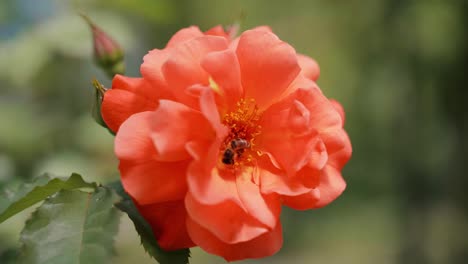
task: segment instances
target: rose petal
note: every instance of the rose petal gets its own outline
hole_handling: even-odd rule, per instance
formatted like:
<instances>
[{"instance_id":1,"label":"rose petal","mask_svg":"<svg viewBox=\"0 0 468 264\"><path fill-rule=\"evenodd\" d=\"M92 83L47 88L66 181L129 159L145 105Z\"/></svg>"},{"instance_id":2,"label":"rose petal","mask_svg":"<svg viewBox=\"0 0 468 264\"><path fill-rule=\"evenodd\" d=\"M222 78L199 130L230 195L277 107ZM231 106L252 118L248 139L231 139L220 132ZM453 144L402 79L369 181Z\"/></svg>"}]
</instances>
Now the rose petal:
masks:
<instances>
[{"instance_id":1,"label":"rose petal","mask_svg":"<svg viewBox=\"0 0 468 264\"><path fill-rule=\"evenodd\" d=\"M279 99L286 90L290 84L296 77L300 71L295 51L291 46L280 40L272 33L262 30L250 30L243 33L240 37L236 52L239 60L242 81L245 97L255 99L260 109L264 109Z\"/></svg>"},{"instance_id":2,"label":"rose petal","mask_svg":"<svg viewBox=\"0 0 468 264\"><path fill-rule=\"evenodd\" d=\"M320 200L316 203L314 208L319 208L327 205L333 201L342 194L346 187L346 183L343 178L340 171L332 166L326 166L320 178L320 183L318 187L320 194Z\"/></svg>"},{"instance_id":3,"label":"rose petal","mask_svg":"<svg viewBox=\"0 0 468 264\"><path fill-rule=\"evenodd\" d=\"M321 105L320 100L324 100L328 102L317 89L299 89L283 100L271 106L264 112L260 121L262 132L257 139L259 149L263 152L270 153L274 158L287 173L291 177L309 162L313 158L322 165L319 169L323 167L326 161L326 155L318 133L323 130L327 130L335 124L333 121L339 122L339 117L334 109L329 105L328 109L323 109L319 108ZM321 117L333 119L328 122L320 120L316 120ZM319 127L323 123L326 127Z\"/></svg>"},{"instance_id":4,"label":"rose petal","mask_svg":"<svg viewBox=\"0 0 468 264\"><path fill-rule=\"evenodd\" d=\"M301 54L297 54L297 56L298 62L301 68L301 73L311 80L315 81L319 78L320 74L320 70L319 66L315 60L307 56Z\"/></svg>"},{"instance_id":5,"label":"rose petal","mask_svg":"<svg viewBox=\"0 0 468 264\"><path fill-rule=\"evenodd\" d=\"M217 107L215 100L214 93L212 90L205 90L201 92L200 101L200 109L205 118L209 121L218 138L220 139L224 139L228 132L228 128L221 123L220 114Z\"/></svg>"},{"instance_id":6,"label":"rose petal","mask_svg":"<svg viewBox=\"0 0 468 264\"><path fill-rule=\"evenodd\" d=\"M311 186L310 182L313 181L317 182L318 173L314 174L304 175L304 168L299 171L295 177L289 177L284 171L277 168L270 162L268 158L261 158L259 161L259 172L261 192L265 194L273 193L290 196L295 196L303 194L311 191L311 187L315 187L316 183L315 185Z\"/></svg>"},{"instance_id":7,"label":"rose petal","mask_svg":"<svg viewBox=\"0 0 468 264\"><path fill-rule=\"evenodd\" d=\"M316 89L320 90L320 89L314 81L308 78L304 75L302 74L298 74L294 80L291 83L287 89L284 93L285 97L290 96L299 89L306 90L311 90Z\"/></svg>"},{"instance_id":8,"label":"rose petal","mask_svg":"<svg viewBox=\"0 0 468 264\"><path fill-rule=\"evenodd\" d=\"M206 35L210 35L223 37L227 39L229 39L229 34L224 30L222 26L218 25L210 29L205 32Z\"/></svg>"},{"instance_id":9,"label":"rose petal","mask_svg":"<svg viewBox=\"0 0 468 264\"><path fill-rule=\"evenodd\" d=\"M235 180L235 176L225 172L226 173L221 172L217 169L211 169L213 170L206 169L206 166L200 162L193 162L188 169L188 182L191 193L201 202L205 204L216 204L228 200L230 200L238 204L238 206L242 206L242 204L236 194L237 192L237 188Z\"/></svg>"},{"instance_id":10,"label":"rose petal","mask_svg":"<svg viewBox=\"0 0 468 264\"><path fill-rule=\"evenodd\" d=\"M198 100L186 94L186 89L195 84L209 85L209 77L200 64L203 57L210 52L226 49L228 45L225 38L214 36L206 36L193 39L174 47L171 55L167 60L162 67L162 71L164 75L167 84L178 101L192 107L196 108L198 105Z\"/></svg>"},{"instance_id":11,"label":"rose petal","mask_svg":"<svg viewBox=\"0 0 468 264\"><path fill-rule=\"evenodd\" d=\"M150 161L137 164L125 161L121 161L119 167L123 186L128 193L142 205L183 199L187 190L186 179L186 170L188 166L188 161L170 162L164 162Z\"/></svg>"},{"instance_id":12,"label":"rose petal","mask_svg":"<svg viewBox=\"0 0 468 264\"><path fill-rule=\"evenodd\" d=\"M177 51L176 47L196 38L204 36L204 34L200 31L198 27L193 26L191 27L182 29L175 34L168 43L165 49L155 49L150 51L143 59L144 61L140 69L142 76L159 92L161 99L174 99L174 91L168 86L162 70L163 66L172 55Z\"/></svg>"},{"instance_id":13,"label":"rose petal","mask_svg":"<svg viewBox=\"0 0 468 264\"><path fill-rule=\"evenodd\" d=\"M190 141L209 139L214 136L214 131L212 130L210 125L200 112L194 110L180 103L167 100L161 100L160 105L154 113L154 117L152 121L152 132L151 137L158 154L158 160L165 161L170 161L181 160L190 158L185 146Z\"/></svg>"},{"instance_id":14,"label":"rose petal","mask_svg":"<svg viewBox=\"0 0 468 264\"><path fill-rule=\"evenodd\" d=\"M219 171L217 167L221 162L219 155L221 144L223 139L216 137L212 141L200 142L191 142L185 147L195 161L190 164L187 174L187 179L190 192L202 203L207 204L216 204L226 200L232 200L241 206L241 202L230 194L238 191L235 182L235 176L230 171L226 170Z\"/></svg>"},{"instance_id":15,"label":"rose petal","mask_svg":"<svg viewBox=\"0 0 468 264\"><path fill-rule=\"evenodd\" d=\"M189 192L186 198L186 205L188 213L195 221L211 231L223 241L233 243L247 240L275 226L278 220L280 211L280 203L276 195L261 195L259 186L253 183L253 169L246 169L243 173L227 169L222 169L215 167L218 156L220 143L204 146L193 145L190 151L195 160L190 166L188 172L188 178Z\"/></svg>"},{"instance_id":16,"label":"rose petal","mask_svg":"<svg viewBox=\"0 0 468 264\"><path fill-rule=\"evenodd\" d=\"M324 168L329 160L329 155L328 155L325 143L320 139L322 138L317 138L317 139L314 143L312 148L313 148L312 154L309 157L308 163L308 167L310 167L315 170L320 170Z\"/></svg>"},{"instance_id":17,"label":"rose petal","mask_svg":"<svg viewBox=\"0 0 468 264\"><path fill-rule=\"evenodd\" d=\"M315 130L321 133L332 130L337 130L341 129L341 125L342 121L340 116L328 99L326 98L318 88L313 89L298 89L296 97L301 98L301 102L308 108L311 113L311 117L310 122L313 126Z\"/></svg>"},{"instance_id":18,"label":"rose petal","mask_svg":"<svg viewBox=\"0 0 468 264\"><path fill-rule=\"evenodd\" d=\"M257 220L271 228L274 228L277 224L281 210L281 206L278 195L274 194L262 194L258 185L253 182L254 177L250 171L251 170L245 170L241 175L237 175L236 179L237 193L240 201L248 214L256 218Z\"/></svg>"},{"instance_id":19,"label":"rose petal","mask_svg":"<svg viewBox=\"0 0 468 264\"><path fill-rule=\"evenodd\" d=\"M140 205L136 204L141 214L151 226L154 234L159 246L165 250L169 251L174 250L192 247L195 246L187 232L186 225L186 214L183 200L177 201L162 203L147 205Z\"/></svg>"},{"instance_id":20,"label":"rose petal","mask_svg":"<svg viewBox=\"0 0 468 264\"><path fill-rule=\"evenodd\" d=\"M153 90L157 90L159 94L161 99L172 99L173 97L172 92L167 85L165 78L162 72L162 66L167 60L171 54L171 49L166 48L162 50L156 49L151 50L144 56L143 61L144 61L140 67L140 72L143 77L147 82L151 84Z\"/></svg>"},{"instance_id":21,"label":"rose petal","mask_svg":"<svg viewBox=\"0 0 468 264\"><path fill-rule=\"evenodd\" d=\"M320 151L315 146L317 143L318 138L313 134L301 136L296 136L285 129L281 135L280 129L274 131L270 130L268 134L258 138L259 147L261 151L270 153L286 172L288 176L292 177L299 170L307 164L316 151Z\"/></svg>"},{"instance_id":22,"label":"rose petal","mask_svg":"<svg viewBox=\"0 0 468 264\"><path fill-rule=\"evenodd\" d=\"M302 184L307 188L310 190L318 187L320 183L320 178L322 174L322 171L321 171L323 167L320 167L320 169L317 169L316 165L313 158L310 161L308 166L304 166L301 170L298 171L295 177ZM324 164L326 161L326 157L325 155L325 159Z\"/></svg>"},{"instance_id":23,"label":"rose petal","mask_svg":"<svg viewBox=\"0 0 468 264\"><path fill-rule=\"evenodd\" d=\"M117 132L123 122L133 114L145 111L154 110L158 104L158 96L144 79L140 78L132 78L119 75L116 75L113 80L112 89L106 90L103 100L101 110L102 116L106 124L112 131Z\"/></svg>"},{"instance_id":24,"label":"rose petal","mask_svg":"<svg viewBox=\"0 0 468 264\"><path fill-rule=\"evenodd\" d=\"M189 161L189 154L185 153L186 156L180 155L173 155L174 151L160 151L156 149L153 143L152 135L157 129L157 112L143 112L131 116L121 127L116 136L115 145L115 152L120 161L120 170L123 184L127 192L142 204L165 201L184 198L186 190L186 172ZM166 161L173 161L178 160L178 162L160 162L161 160Z\"/></svg>"},{"instance_id":25,"label":"rose petal","mask_svg":"<svg viewBox=\"0 0 468 264\"><path fill-rule=\"evenodd\" d=\"M229 49L235 51L237 48L239 41L240 37L236 37L238 38L234 38L229 45ZM259 26L254 28L251 30L263 31L272 33L272 29L268 26Z\"/></svg>"},{"instance_id":26,"label":"rose petal","mask_svg":"<svg viewBox=\"0 0 468 264\"><path fill-rule=\"evenodd\" d=\"M332 105L339 114L342 120L342 126L344 126L345 122L345 114L343 106L338 102L336 100L330 99L330 101Z\"/></svg>"},{"instance_id":27,"label":"rose petal","mask_svg":"<svg viewBox=\"0 0 468 264\"><path fill-rule=\"evenodd\" d=\"M217 204L228 200L234 202L245 211L247 211L238 194L239 190L238 184L236 179L241 176L246 177L255 178L254 172L250 171L249 174L245 175L230 169L223 169L220 158L220 153L221 139L217 138L213 143L209 142L201 143L190 142L187 146L188 151L195 160L190 165L187 173L188 175L187 179L190 191L195 198L201 203L206 204Z\"/></svg>"},{"instance_id":28,"label":"rose petal","mask_svg":"<svg viewBox=\"0 0 468 264\"><path fill-rule=\"evenodd\" d=\"M161 98L158 90L153 88L146 80L142 78L138 78L128 77L116 74L112 81L112 89L125 90L139 95L145 98L150 101L156 101Z\"/></svg>"},{"instance_id":29,"label":"rose petal","mask_svg":"<svg viewBox=\"0 0 468 264\"><path fill-rule=\"evenodd\" d=\"M223 51L208 53L201 62L202 66L211 77L216 84L219 90L219 94L223 101L223 105L222 109L231 110L235 107L236 102L241 98L242 92L239 62L234 51L230 50Z\"/></svg>"},{"instance_id":30,"label":"rose petal","mask_svg":"<svg viewBox=\"0 0 468 264\"><path fill-rule=\"evenodd\" d=\"M189 192L185 199L185 204L188 214L191 219L211 232L219 239L227 243L235 243L247 241L269 231L270 229L245 212L238 204L230 200L225 201L217 204L211 204L209 205L198 202L196 198Z\"/></svg>"},{"instance_id":31,"label":"rose petal","mask_svg":"<svg viewBox=\"0 0 468 264\"><path fill-rule=\"evenodd\" d=\"M191 27L184 28L175 33L171 38L168 43L166 47L171 47L176 46L187 41L204 35L197 26L189 26Z\"/></svg>"},{"instance_id":32,"label":"rose petal","mask_svg":"<svg viewBox=\"0 0 468 264\"><path fill-rule=\"evenodd\" d=\"M228 261L234 261L249 258L261 258L273 255L281 248L283 242L282 229L280 223L272 230L245 242L235 243L225 243L219 239L210 232L189 218L187 220L187 229L192 239L196 244L209 253L221 256Z\"/></svg>"},{"instance_id":33,"label":"rose petal","mask_svg":"<svg viewBox=\"0 0 468 264\"><path fill-rule=\"evenodd\" d=\"M272 33L273 32L270 26L262 25L263 26L258 26L252 29L253 30L268 32Z\"/></svg>"},{"instance_id":34,"label":"rose petal","mask_svg":"<svg viewBox=\"0 0 468 264\"><path fill-rule=\"evenodd\" d=\"M316 205L320 199L320 192L318 188L315 188L304 194L296 196L284 196L282 197L283 201L283 205L285 205L296 210L306 210L316 208Z\"/></svg>"},{"instance_id":35,"label":"rose petal","mask_svg":"<svg viewBox=\"0 0 468 264\"><path fill-rule=\"evenodd\" d=\"M188 175L187 179L190 191L201 203L208 204L216 204L228 200L232 200L241 206L240 201L230 194L237 192L237 188L235 182L235 176L229 171L219 171L216 167L219 162L219 151L222 139L216 138L213 143L209 142L191 142L186 146L188 151L195 161L190 164L187 174Z\"/></svg>"},{"instance_id":36,"label":"rose petal","mask_svg":"<svg viewBox=\"0 0 468 264\"><path fill-rule=\"evenodd\" d=\"M141 113L135 114L128 118L122 125L116 135L114 147L115 153L119 160L136 161L143 162L153 160L157 155L156 150L151 139L151 135L153 128L152 124L155 118L155 112L151 111L147 111Z\"/></svg>"},{"instance_id":37,"label":"rose petal","mask_svg":"<svg viewBox=\"0 0 468 264\"><path fill-rule=\"evenodd\" d=\"M240 37L236 37L236 38L232 40L229 44L229 50L231 50L235 51L237 49Z\"/></svg>"},{"instance_id":38,"label":"rose petal","mask_svg":"<svg viewBox=\"0 0 468 264\"><path fill-rule=\"evenodd\" d=\"M352 147L349 138L347 134L343 129L338 129L340 130L330 131L326 133L322 133L320 136L322 139L326 147L328 155L328 160L329 158L328 164L334 166L336 169L341 170L351 157L352 151Z\"/></svg>"},{"instance_id":39,"label":"rose petal","mask_svg":"<svg viewBox=\"0 0 468 264\"><path fill-rule=\"evenodd\" d=\"M340 171L333 167L334 166L327 165L320 176L320 180L319 186L315 189L308 193L297 196L283 196L283 203L288 206L294 209L299 210L304 210L323 207L333 201L342 194L346 187L346 183L342 177Z\"/></svg>"}]
</instances>

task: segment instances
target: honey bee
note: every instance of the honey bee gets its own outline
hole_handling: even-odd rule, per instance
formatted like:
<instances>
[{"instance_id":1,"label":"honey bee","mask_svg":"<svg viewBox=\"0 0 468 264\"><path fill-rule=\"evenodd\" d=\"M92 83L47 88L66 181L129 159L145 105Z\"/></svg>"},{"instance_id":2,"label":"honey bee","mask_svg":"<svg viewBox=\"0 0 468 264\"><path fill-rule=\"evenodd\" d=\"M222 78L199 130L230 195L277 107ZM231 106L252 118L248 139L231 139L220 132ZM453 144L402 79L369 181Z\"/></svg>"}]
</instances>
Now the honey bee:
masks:
<instances>
[{"instance_id":1,"label":"honey bee","mask_svg":"<svg viewBox=\"0 0 468 264\"><path fill-rule=\"evenodd\" d=\"M236 157L240 157L244 151L245 149L250 148L250 144L247 140L239 138L236 138L231 141L229 145L226 149L223 154L222 162L227 165L233 165Z\"/></svg>"}]
</instances>

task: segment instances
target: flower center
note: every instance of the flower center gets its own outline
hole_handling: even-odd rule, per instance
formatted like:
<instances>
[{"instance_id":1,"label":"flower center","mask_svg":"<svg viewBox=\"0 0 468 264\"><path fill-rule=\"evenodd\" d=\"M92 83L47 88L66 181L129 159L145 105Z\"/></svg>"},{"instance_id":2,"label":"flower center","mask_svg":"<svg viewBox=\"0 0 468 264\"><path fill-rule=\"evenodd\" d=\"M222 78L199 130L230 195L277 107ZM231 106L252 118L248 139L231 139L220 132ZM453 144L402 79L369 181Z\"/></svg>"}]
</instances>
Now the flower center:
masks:
<instances>
[{"instance_id":1,"label":"flower center","mask_svg":"<svg viewBox=\"0 0 468 264\"><path fill-rule=\"evenodd\" d=\"M223 124L227 126L230 130L221 147L221 159L222 163L229 166L232 165L236 167L243 165L248 165L253 162L253 157L255 154L255 137L260 134L261 127L258 123L260 116L256 103L254 99L241 99L236 105L236 109L223 117Z\"/></svg>"}]
</instances>

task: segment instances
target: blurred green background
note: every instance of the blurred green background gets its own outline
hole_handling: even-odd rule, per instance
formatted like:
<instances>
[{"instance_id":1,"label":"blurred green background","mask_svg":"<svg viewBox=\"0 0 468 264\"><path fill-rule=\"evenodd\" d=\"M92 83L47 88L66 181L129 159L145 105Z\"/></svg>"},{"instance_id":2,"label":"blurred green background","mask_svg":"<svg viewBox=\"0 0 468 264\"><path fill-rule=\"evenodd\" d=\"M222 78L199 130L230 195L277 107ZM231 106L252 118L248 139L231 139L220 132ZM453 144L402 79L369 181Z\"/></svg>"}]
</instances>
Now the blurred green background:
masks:
<instances>
[{"instance_id":1,"label":"blurred green background","mask_svg":"<svg viewBox=\"0 0 468 264\"><path fill-rule=\"evenodd\" d=\"M113 155L113 136L93 122L90 113L93 97L90 81L94 76L108 86L111 82L92 62L91 32L76 12L85 12L126 49L127 76L139 76L139 66L147 50L163 47L172 34L182 27L198 24L204 31L217 24L230 24L243 15L242 30L265 24L271 26L277 35L295 47L297 51L315 58L321 66L321 76L318 83L328 97L335 98L343 104L347 115L346 128L351 138L354 150L353 157L342 173L348 183L347 191L335 202L320 210L298 212L284 208L283 217L285 241L282 250L273 257L241 263L430 263L468 263L468 140L468 94L466 85L468 77L468 0L427 1L403 0L242 1L94 0L69 1L59 0L1 0L0 5L0 187L7 183L23 181L47 171L63 176L77 171L87 179L108 182L118 177L117 162ZM124 216L116 243L118 255L113 263L155 263L145 255L130 221ZM18 237L28 213L23 213L0 225L0 252L17 245ZM194 248L191 263L225 263L221 259Z\"/></svg>"}]
</instances>

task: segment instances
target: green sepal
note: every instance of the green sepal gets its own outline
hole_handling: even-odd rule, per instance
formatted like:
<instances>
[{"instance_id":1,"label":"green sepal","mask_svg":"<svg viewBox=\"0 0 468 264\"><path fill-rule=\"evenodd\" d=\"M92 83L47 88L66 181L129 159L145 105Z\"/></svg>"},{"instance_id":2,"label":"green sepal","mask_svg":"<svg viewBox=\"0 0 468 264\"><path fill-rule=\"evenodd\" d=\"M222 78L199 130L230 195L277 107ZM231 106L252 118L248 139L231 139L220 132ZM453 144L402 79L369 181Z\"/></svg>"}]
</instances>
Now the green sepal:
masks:
<instances>
[{"instance_id":1,"label":"green sepal","mask_svg":"<svg viewBox=\"0 0 468 264\"><path fill-rule=\"evenodd\" d=\"M98 80L94 79L93 78L92 82L94 89L94 100L92 108L92 116L95 121L101 126L105 128L113 135L115 135L115 133L110 129L109 128L105 122L102 117L101 110L102 102L104 98L105 94L107 90Z\"/></svg>"}]
</instances>

